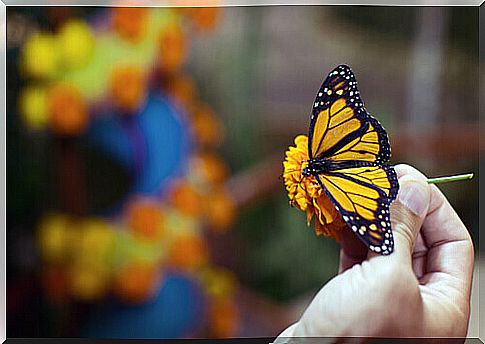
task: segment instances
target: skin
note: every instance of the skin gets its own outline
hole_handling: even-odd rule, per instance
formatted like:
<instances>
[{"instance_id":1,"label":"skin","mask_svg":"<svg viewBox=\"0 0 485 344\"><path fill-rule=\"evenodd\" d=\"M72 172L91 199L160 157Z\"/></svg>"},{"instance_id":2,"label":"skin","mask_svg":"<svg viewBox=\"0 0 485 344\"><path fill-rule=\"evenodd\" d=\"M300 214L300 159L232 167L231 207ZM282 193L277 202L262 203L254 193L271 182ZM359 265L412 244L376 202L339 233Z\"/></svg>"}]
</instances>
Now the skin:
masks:
<instances>
[{"instance_id":1,"label":"skin","mask_svg":"<svg viewBox=\"0 0 485 344\"><path fill-rule=\"evenodd\" d=\"M317 294L306 309L299 321L282 332L276 341L291 337L466 337L470 310L470 298L474 256L473 245L468 231L446 198L436 186L427 184L425 176L413 167L399 164L396 168L400 185L398 197L391 206L391 221L395 242L395 252L387 257L370 252L353 233L347 231L343 234L340 258L339 274L326 284ZM414 208L422 208L418 214L410 210L409 200L402 196L407 188L413 196Z\"/></svg>"}]
</instances>

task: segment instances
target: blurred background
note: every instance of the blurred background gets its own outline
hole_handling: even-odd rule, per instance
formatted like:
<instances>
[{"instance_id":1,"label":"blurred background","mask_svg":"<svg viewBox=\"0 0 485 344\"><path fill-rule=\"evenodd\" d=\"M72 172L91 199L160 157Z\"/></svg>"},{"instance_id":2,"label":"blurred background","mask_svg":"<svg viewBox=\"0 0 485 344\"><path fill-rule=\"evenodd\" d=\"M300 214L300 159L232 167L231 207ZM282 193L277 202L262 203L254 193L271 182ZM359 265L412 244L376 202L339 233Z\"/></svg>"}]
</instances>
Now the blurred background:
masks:
<instances>
[{"instance_id":1,"label":"blurred background","mask_svg":"<svg viewBox=\"0 0 485 344\"><path fill-rule=\"evenodd\" d=\"M7 337L49 337L152 338L274 336L296 320L315 292L337 273L338 245L307 228L304 214L290 207L280 176L284 152L298 134L307 134L310 108L316 92L328 72L338 64L347 63L354 69L367 110L380 120L389 133L393 152L392 162L412 164L430 177L478 171L479 154L485 149L479 142L478 109L478 8L442 7L263 6L259 7L196 8L7 7ZM470 181L440 185L478 243L478 178Z\"/></svg>"}]
</instances>

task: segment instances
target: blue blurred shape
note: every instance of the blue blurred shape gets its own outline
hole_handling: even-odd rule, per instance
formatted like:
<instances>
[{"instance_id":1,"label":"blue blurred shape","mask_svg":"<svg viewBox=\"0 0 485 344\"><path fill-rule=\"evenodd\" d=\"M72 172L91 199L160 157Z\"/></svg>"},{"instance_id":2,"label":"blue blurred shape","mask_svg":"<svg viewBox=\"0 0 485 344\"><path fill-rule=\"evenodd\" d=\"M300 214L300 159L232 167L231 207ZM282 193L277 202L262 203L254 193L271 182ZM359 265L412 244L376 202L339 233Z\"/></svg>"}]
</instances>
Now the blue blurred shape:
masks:
<instances>
[{"instance_id":1,"label":"blue blurred shape","mask_svg":"<svg viewBox=\"0 0 485 344\"><path fill-rule=\"evenodd\" d=\"M145 162L144 166L140 172L135 191L145 193L153 193L159 191L163 187L162 182L172 175L180 171L185 159L188 155L189 142L187 125L183 125L180 119L182 117L175 112L175 108L169 105L168 101L161 98L152 96L149 99L143 112L138 117L140 127L146 141Z\"/></svg>"},{"instance_id":2,"label":"blue blurred shape","mask_svg":"<svg viewBox=\"0 0 485 344\"><path fill-rule=\"evenodd\" d=\"M142 109L135 115L125 115L112 111L97 119L91 125L88 137L91 142L115 158L131 172L135 174L135 182L132 188L133 192L151 195L158 194L163 191L165 183L170 176L180 173L190 149L190 142L187 125L181 119L182 117L168 100L155 93L151 93Z\"/></svg>"},{"instance_id":3,"label":"blue blurred shape","mask_svg":"<svg viewBox=\"0 0 485 344\"><path fill-rule=\"evenodd\" d=\"M191 278L182 274L172 273L166 276L158 295L153 300L146 304L138 306L129 306L116 303L102 306L94 312L87 325L84 335L90 338L147 338L151 339L162 338L178 338L187 336L202 325L204 317L205 301L199 285Z\"/></svg>"}]
</instances>

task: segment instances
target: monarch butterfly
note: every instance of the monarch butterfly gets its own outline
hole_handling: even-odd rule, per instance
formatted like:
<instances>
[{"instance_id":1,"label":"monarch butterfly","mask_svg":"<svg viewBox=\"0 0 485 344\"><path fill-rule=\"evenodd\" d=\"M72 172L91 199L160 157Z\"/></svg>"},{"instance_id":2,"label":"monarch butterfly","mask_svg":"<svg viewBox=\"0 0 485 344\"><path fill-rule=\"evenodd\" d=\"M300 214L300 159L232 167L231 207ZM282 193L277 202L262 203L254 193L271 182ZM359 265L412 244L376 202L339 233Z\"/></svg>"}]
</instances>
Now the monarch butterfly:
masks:
<instances>
[{"instance_id":1,"label":"monarch butterfly","mask_svg":"<svg viewBox=\"0 0 485 344\"><path fill-rule=\"evenodd\" d=\"M390 158L390 143L386 132L379 122L366 111L358 89L354 74L348 65L339 65L329 73L319 90L313 105L308 138L308 164L302 171L303 177L313 176L341 215L347 225L365 244L370 250L385 255L392 254L394 245L390 221L389 206L396 197L399 187L395 170L387 164Z\"/></svg>"}]
</instances>

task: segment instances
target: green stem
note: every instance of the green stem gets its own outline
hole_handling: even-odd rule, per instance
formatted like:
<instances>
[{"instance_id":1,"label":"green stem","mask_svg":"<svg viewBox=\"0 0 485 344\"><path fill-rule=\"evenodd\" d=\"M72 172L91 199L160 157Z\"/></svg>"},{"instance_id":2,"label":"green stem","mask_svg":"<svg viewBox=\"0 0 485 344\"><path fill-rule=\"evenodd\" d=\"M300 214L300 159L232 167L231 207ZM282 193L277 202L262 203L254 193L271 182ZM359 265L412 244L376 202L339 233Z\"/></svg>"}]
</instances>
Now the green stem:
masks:
<instances>
[{"instance_id":1,"label":"green stem","mask_svg":"<svg viewBox=\"0 0 485 344\"><path fill-rule=\"evenodd\" d=\"M451 176L433 178L429 178L427 181L428 184L435 184L440 183L457 181L468 180L472 178L473 178L474 174L473 173L469 173L467 174L466 174Z\"/></svg>"}]
</instances>

